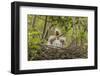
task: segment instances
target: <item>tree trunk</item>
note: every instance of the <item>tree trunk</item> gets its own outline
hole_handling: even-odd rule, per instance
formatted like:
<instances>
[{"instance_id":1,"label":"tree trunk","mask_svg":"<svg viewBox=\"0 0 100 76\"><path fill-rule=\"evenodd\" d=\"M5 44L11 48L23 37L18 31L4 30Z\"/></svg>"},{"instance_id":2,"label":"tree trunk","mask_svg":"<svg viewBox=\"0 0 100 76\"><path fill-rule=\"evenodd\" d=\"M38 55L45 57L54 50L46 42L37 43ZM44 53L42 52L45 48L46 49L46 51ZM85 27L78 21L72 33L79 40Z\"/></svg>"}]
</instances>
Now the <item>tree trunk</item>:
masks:
<instances>
[{"instance_id":1,"label":"tree trunk","mask_svg":"<svg viewBox=\"0 0 100 76\"><path fill-rule=\"evenodd\" d=\"M32 23L32 27L34 27L36 19L36 15L35 17L34 15Z\"/></svg>"},{"instance_id":2,"label":"tree trunk","mask_svg":"<svg viewBox=\"0 0 100 76\"><path fill-rule=\"evenodd\" d=\"M76 39L76 30L75 21L75 17L72 17L72 21L73 29L73 37L72 35L74 42L75 46L77 46Z\"/></svg>"},{"instance_id":3,"label":"tree trunk","mask_svg":"<svg viewBox=\"0 0 100 76\"><path fill-rule=\"evenodd\" d=\"M42 35L42 39L44 39L45 31L46 31L47 21L47 15L45 18L45 22L43 31Z\"/></svg>"},{"instance_id":4,"label":"tree trunk","mask_svg":"<svg viewBox=\"0 0 100 76\"><path fill-rule=\"evenodd\" d=\"M48 27L45 33L44 38L47 39L49 31L51 28L51 23L49 21L48 26Z\"/></svg>"}]
</instances>

